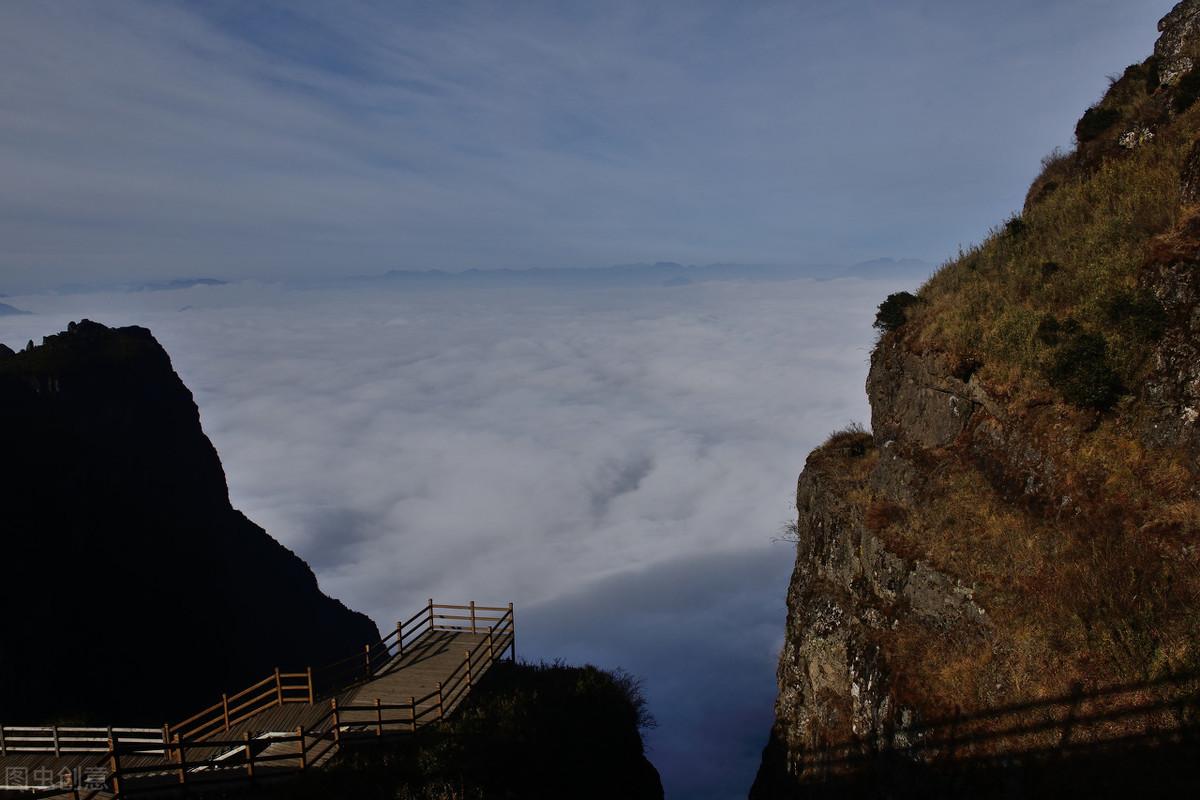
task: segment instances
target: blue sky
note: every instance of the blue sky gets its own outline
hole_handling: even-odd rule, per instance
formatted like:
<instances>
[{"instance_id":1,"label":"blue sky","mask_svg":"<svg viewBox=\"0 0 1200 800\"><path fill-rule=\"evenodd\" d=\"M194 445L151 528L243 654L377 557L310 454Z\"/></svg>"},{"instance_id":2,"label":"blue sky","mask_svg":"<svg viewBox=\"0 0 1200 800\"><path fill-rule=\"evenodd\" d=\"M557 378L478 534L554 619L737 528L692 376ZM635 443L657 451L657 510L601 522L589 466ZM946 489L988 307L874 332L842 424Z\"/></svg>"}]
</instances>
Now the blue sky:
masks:
<instances>
[{"instance_id":1,"label":"blue sky","mask_svg":"<svg viewBox=\"0 0 1200 800\"><path fill-rule=\"evenodd\" d=\"M1148 54L1168 1L735 3L466 3L338 2L85 3L49 1L0 6L0 180L0 293L77 282L213 275L227 278L338 275L394 269L602 265L633 262L846 263L882 256L918 257L936 264L1017 207L1042 155L1069 140L1074 120L1104 89L1105 77Z\"/></svg>"}]
</instances>

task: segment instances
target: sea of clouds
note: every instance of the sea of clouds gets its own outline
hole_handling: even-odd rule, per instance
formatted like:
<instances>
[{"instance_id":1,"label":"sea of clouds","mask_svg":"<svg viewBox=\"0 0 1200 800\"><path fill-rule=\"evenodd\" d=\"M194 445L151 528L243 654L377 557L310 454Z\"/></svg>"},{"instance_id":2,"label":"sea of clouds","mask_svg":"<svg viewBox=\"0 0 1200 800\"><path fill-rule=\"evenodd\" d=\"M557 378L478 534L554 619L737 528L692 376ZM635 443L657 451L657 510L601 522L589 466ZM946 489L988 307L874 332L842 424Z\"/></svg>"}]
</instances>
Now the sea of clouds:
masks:
<instances>
[{"instance_id":1,"label":"sea of clouds","mask_svg":"<svg viewBox=\"0 0 1200 800\"><path fill-rule=\"evenodd\" d=\"M622 667L642 678L658 727L648 733L649 752L673 797L745 797L769 731L793 547L778 540L783 523L794 517L794 482L809 450L834 429L869 417L864 390L875 307L895 281L806 279L763 283L727 282L665 287L415 289L382 285L312 288L246 283L172 291L29 295L6 300L34 314L0 319L0 340L15 349L84 316L111 325L140 324L152 329L197 400L203 424L223 460L234 505L311 563L325 591L367 613L385 630L432 598L448 602L516 603L519 656Z\"/></svg>"}]
</instances>

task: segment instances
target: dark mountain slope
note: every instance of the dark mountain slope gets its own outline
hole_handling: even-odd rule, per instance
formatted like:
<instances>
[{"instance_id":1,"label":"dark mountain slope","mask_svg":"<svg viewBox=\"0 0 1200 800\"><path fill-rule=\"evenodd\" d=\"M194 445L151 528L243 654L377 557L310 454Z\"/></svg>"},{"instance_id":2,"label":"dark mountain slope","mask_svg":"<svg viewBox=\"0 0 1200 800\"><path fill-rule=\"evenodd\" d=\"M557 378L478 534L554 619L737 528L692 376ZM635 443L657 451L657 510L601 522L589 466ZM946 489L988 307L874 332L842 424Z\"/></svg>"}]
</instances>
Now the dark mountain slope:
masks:
<instances>
[{"instance_id":1,"label":"dark mountain slope","mask_svg":"<svg viewBox=\"0 0 1200 800\"><path fill-rule=\"evenodd\" d=\"M319 665L351 653L379 635L371 621L321 593L309 566L230 506L224 474L214 448L201 429L197 407L157 341L143 328L110 329L86 320L22 353L0 350L0 496L2 506L0 600L4 623L0 654L0 718L10 723L54 719L162 723L211 703L225 690L238 688L274 668Z\"/></svg>"}]
</instances>

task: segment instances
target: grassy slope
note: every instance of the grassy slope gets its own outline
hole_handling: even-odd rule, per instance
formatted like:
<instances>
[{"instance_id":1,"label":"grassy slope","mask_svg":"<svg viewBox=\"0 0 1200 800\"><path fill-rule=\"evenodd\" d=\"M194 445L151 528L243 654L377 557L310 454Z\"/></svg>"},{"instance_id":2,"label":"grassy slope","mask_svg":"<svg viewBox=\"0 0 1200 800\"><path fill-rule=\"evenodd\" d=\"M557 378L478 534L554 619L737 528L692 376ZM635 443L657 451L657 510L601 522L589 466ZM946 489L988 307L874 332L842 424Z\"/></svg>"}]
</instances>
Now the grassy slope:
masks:
<instances>
[{"instance_id":1,"label":"grassy slope","mask_svg":"<svg viewBox=\"0 0 1200 800\"><path fill-rule=\"evenodd\" d=\"M1139 433L1147 412L1136 392L1152 369L1161 310L1144 283L1148 267L1200 209L1182 203L1180 171L1200 131L1200 103L1180 111L1179 90L1155 86L1152 61L1129 68L1098 105L1114 121L1098 135L1088 130L1075 152L1048 157L1022 214L944 266L924 287L893 340L917 352L945 353L947 364L972 363L977 381L999 402L1010 422L1054 464L1064 496L1074 497L1071 513L1032 505L961 448L931 455L920 509L904 509L863 489L863 519L899 552L922 558L974 585L997 630L990 643L944 633L885 636L880 641L894 663L906 665L901 689L921 705L980 707L1059 692L1075 681L1088 685L1140 680L1199 667L1200 605L1195 543L1200 529L1197 463L1184 447L1152 446ZM1118 392L1098 410L1074 401L1061 369L1073 369L1071 343L1086 335L1103 337L1103 368L1111 370ZM1117 143L1121 132L1146 128L1154 136L1131 149Z\"/></svg>"}]
</instances>

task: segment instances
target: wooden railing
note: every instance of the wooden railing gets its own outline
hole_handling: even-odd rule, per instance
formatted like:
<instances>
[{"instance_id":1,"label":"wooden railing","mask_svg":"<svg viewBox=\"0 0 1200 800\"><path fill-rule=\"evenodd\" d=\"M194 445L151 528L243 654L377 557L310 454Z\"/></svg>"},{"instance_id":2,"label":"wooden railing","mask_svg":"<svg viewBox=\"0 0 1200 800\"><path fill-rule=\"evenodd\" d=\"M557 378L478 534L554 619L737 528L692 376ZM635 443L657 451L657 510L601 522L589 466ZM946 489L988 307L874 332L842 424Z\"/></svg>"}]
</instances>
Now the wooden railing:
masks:
<instances>
[{"instance_id":1,"label":"wooden railing","mask_svg":"<svg viewBox=\"0 0 1200 800\"><path fill-rule=\"evenodd\" d=\"M232 695L223 695L219 702L168 728L167 739L202 740L213 737L242 721L273 707L295 702L312 703L369 680L394 667L416 640L429 631L444 631L482 633L491 628L496 636L507 636L504 648L515 652L515 631L512 605L505 607L482 606L472 603L465 605L435 604L431 598L425 607L406 620L398 622L394 630L374 643L365 644L361 652L315 670L310 667L303 672L282 672L278 669L258 682Z\"/></svg>"},{"instance_id":2,"label":"wooden railing","mask_svg":"<svg viewBox=\"0 0 1200 800\"><path fill-rule=\"evenodd\" d=\"M272 674L252 685L232 695L223 694L220 701L183 721L168 727L168 738L198 739L202 740L228 730L232 726L269 708L291 702L314 703L312 671L286 673L276 669Z\"/></svg>"},{"instance_id":3,"label":"wooden railing","mask_svg":"<svg viewBox=\"0 0 1200 800\"><path fill-rule=\"evenodd\" d=\"M515 626L512 606L436 605L432 602L360 654L319 670L274 674L167 730L170 738L165 755L161 740L156 748L115 735L109 742L103 765L107 768L107 786L121 797L162 790L165 783L182 785L251 779L265 775L278 776L306 770L349 744L414 733L423 726L441 721L463 701L483 674L507 652L515 653ZM323 681L342 690L402 667L401 658L421 636L431 631L467 632L485 635L472 647L464 648L462 661L433 690L400 703L339 704L337 697L322 698L316 687ZM287 732L244 733L241 739L222 739L218 734L258 711L288 702L310 702L326 700L330 709L314 722Z\"/></svg>"},{"instance_id":4,"label":"wooden railing","mask_svg":"<svg viewBox=\"0 0 1200 800\"><path fill-rule=\"evenodd\" d=\"M435 604L431 598L427 605L376 642L365 644L361 652L320 668L289 672L279 670L178 723L160 728L89 728L60 726L0 727L0 753L47 752L56 754L102 753L91 769L102 769L105 789L120 797L182 785L254 778L256 774L283 775L311 768L350 743L412 733L445 718L463 701L485 671L508 652L515 657L515 626L512 603L505 607ZM430 693L399 703L339 704L336 694L399 669L420 638L431 632L464 632L484 635L472 647L463 649L462 659ZM292 731L245 732L241 739L222 738L232 727L268 709L290 703L314 704L328 702L328 710L313 722ZM96 797L100 789L83 787L72 792L82 800Z\"/></svg>"},{"instance_id":5,"label":"wooden railing","mask_svg":"<svg viewBox=\"0 0 1200 800\"><path fill-rule=\"evenodd\" d=\"M88 727L52 725L48 726L0 726L0 756L7 756L11 754L41 752L55 755L108 752L107 742L115 735L120 736L124 741L141 745L156 744L160 754L164 753L164 746L167 741L165 729L119 727Z\"/></svg>"}]
</instances>

